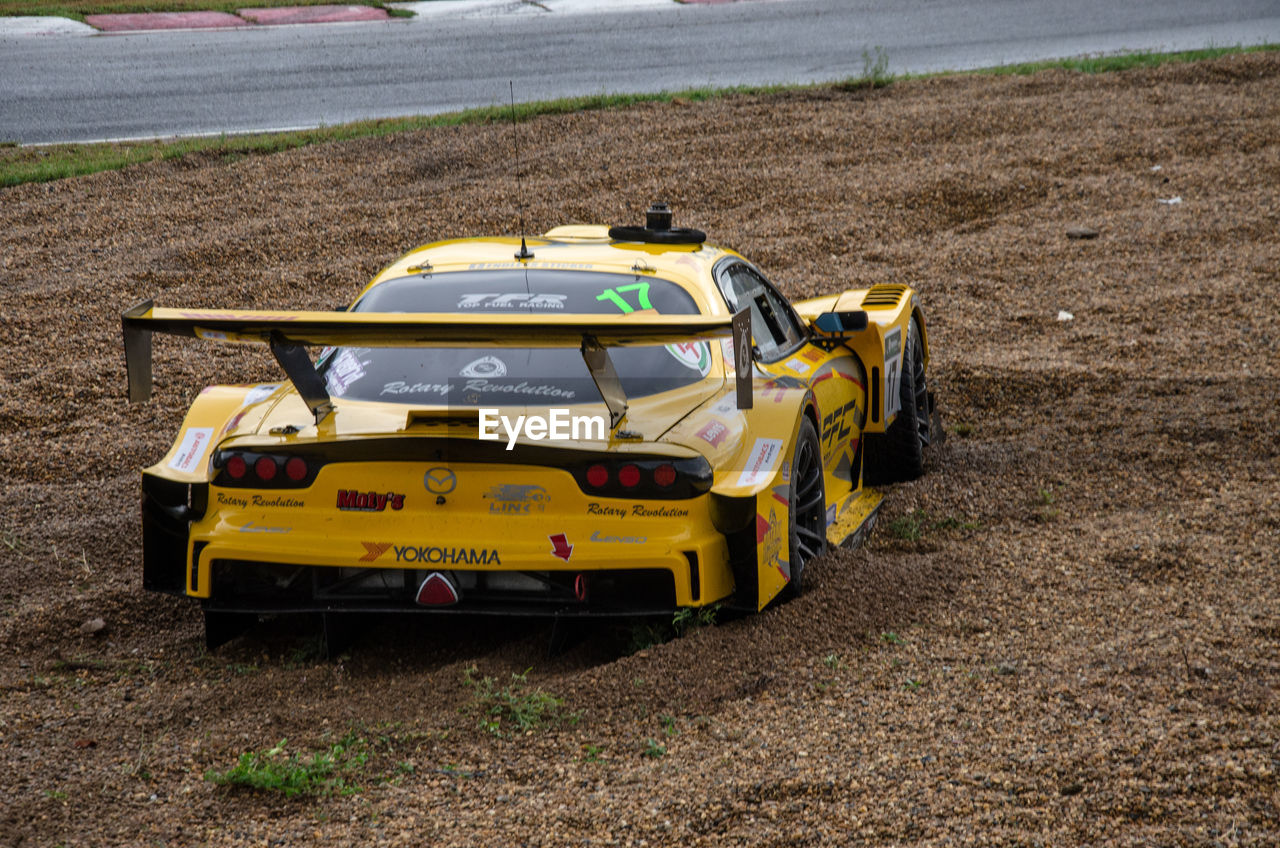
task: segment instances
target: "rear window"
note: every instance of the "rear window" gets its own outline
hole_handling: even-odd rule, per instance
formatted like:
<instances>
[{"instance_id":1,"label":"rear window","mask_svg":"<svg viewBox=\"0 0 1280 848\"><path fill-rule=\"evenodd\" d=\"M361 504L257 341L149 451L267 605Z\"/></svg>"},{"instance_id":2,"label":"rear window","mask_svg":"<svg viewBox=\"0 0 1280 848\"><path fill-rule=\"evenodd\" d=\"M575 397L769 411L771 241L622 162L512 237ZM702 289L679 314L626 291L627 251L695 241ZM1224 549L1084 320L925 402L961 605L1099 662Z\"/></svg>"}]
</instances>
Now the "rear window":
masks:
<instances>
[{"instance_id":1,"label":"rear window","mask_svg":"<svg viewBox=\"0 0 1280 848\"><path fill-rule=\"evenodd\" d=\"M697 314L699 310L692 296L677 284L666 280L586 271L511 268L496 270L477 270L400 278L387 281L371 289L354 308L358 311L394 312L537 313L562 314L618 314L652 308L662 314Z\"/></svg>"},{"instance_id":2,"label":"rear window","mask_svg":"<svg viewBox=\"0 0 1280 848\"><path fill-rule=\"evenodd\" d=\"M325 350L318 366L332 397L421 405L488 406L522 405L551 406L597 402L601 399L578 348L370 348L348 347ZM488 269L393 279L372 288L352 309L361 312L407 312L569 314L616 314L651 309L663 314L698 314L697 304L686 290L667 280L573 270L569 269ZM696 341L673 345L615 348L609 351L628 397L643 397L698 383L710 372L711 355L708 343Z\"/></svg>"}]
</instances>

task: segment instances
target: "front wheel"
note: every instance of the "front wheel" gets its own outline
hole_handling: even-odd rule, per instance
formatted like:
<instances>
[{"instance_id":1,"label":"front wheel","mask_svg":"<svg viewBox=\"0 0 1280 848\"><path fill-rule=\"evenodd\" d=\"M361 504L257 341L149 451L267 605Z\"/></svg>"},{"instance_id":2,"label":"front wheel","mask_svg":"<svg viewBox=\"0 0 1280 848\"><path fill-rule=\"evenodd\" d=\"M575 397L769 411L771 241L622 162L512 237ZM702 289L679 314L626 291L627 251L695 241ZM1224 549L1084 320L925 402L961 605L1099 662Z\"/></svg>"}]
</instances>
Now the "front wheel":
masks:
<instances>
[{"instance_id":1,"label":"front wheel","mask_svg":"<svg viewBox=\"0 0 1280 848\"><path fill-rule=\"evenodd\" d=\"M784 591L787 596L794 597L799 595L803 588L804 571L809 561L825 552L827 544L825 488L819 443L815 427L806 416L802 422L793 457L789 514L789 545L790 579Z\"/></svg>"}]
</instances>

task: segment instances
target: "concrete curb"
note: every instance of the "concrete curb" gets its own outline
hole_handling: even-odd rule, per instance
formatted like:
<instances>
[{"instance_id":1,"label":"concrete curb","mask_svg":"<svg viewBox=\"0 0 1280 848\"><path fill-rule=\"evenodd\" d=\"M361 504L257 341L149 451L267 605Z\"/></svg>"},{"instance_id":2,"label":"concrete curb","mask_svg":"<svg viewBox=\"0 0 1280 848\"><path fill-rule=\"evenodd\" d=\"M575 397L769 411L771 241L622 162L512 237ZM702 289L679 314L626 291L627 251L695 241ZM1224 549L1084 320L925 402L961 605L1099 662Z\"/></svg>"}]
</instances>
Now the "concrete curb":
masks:
<instances>
[{"instance_id":1,"label":"concrete curb","mask_svg":"<svg viewBox=\"0 0 1280 848\"><path fill-rule=\"evenodd\" d=\"M61 17L0 17L0 39L12 37L112 34L169 30L214 29L234 29L256 26L395 20L382 8L357 5L312 6L238 9L234 14L223 12L163 12L90 15L84 24ZM741 0L536 0L417 0L413 2L387 3L388 8L410 11L417 17L435 20L555 14L598 14L649 9L677 9L684 5L729 3Z\"/></svg>"}]
</instances>

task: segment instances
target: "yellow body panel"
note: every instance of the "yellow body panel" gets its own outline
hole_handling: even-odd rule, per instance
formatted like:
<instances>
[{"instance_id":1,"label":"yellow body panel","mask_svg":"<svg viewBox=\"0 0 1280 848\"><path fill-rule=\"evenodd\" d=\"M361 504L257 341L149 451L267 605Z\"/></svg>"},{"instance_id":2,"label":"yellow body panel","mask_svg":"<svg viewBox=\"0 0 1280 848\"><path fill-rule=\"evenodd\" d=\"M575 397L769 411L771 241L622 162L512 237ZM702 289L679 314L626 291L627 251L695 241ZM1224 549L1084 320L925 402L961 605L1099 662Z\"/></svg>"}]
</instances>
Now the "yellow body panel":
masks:
<instances>
[{"instance_id":1,"label":"yellow body panel","mask_svg":"<svg viewBox=\"0 0 1280 848\"><path fill-rule=\"evenodd\" d=\"M195 585L188 581L189 595L209 598L210 563L215 559L246 560L343 568L389 568L591 572L604 569L665 568L676 574L676 597L682 607L719 601L732 587L723 574L705 573L696 591L690 581L689 553L696 554L701 564L725 560L725 541L710 523L706 496L687 500L622 500L592 497L581 492L569 473L531 465L437 462L347 462L326 466L305 491L211 486L208 513L191 527L192 548L202 544ZM446 471L456 475L457 487L445 495L432 494L423 487L426 474L442 477ZM342 492L371 495L364 509L340 508ZM561 535L571 550L566 558L557 556L553 537Z\"/></svg>"}]
</instances>

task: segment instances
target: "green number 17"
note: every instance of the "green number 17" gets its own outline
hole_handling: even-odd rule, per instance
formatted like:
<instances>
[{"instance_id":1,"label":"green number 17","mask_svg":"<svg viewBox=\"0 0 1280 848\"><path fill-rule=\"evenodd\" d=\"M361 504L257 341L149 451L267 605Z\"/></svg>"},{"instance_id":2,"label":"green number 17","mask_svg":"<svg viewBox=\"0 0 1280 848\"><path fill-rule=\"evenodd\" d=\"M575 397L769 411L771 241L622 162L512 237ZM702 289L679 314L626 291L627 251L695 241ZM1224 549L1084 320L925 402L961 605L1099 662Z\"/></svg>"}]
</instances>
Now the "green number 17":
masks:
<instances>
[{"instance_id":1,"label":"green number 17","mask_svg":"<svg viewBox=\"0 0 1280 848\"><path fill-rule=\"evenodd\" d=\"M643 310L653 308L648 296L650 284L646 282L639 282L605 290L595 298L599 301L610 300L624 313L630 313L639 309ZM627 300L622 297L620 293L633 291L637 292L638 307L633 307Z\"/></svg>"}]
</instances>

